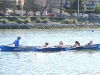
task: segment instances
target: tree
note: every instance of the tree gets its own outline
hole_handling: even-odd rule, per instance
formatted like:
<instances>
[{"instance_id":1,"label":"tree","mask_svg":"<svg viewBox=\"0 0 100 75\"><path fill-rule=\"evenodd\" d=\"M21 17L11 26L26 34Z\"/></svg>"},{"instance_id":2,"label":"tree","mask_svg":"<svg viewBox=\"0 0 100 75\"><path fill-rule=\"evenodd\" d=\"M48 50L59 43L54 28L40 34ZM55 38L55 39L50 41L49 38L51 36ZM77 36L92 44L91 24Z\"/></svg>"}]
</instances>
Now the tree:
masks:
<instances>
[{"instance_id":1,"label":"tree","mask_svg":"<svg viewBox=\"0 0 100 75\"><path fill-rule=\"evenodd\" d=\"M5 0L3 0L2 4L3 2L3 12L7 13L6 12L6 8L7 4Z\"/></svg>"},{"instance_id":2,"label":"tree","mask_svg":"<svg viewBox=\"0 0 100 75\"><path fill-rule=\"evenodd\" d=\"M88 0L80 0L79 4L80 2L80 9L82 13L84 13L86 9L86 5L83 3L87 1Z\"/></svg>"},{"instance_id":3,"label":"tree","mask_svg":"<svg viewBox=\"0 0 100 75\"><path fill-rule=\"evenodd\" d=\"M60 17L62 17L62 4L63 0L61 0L60 3Z\"/></svg>"},{"instance_id":4,"label":"tree","mask_svg":"<svg viewBox=\"0 0 100 75\"><path fill-rule=\"evenodd\" d=\"M62 15L62 10L63 0L47 0L47 2L48 8L47 6L48 9L47 10L51 13L53 10L55 8L61 10L59 12L61 17Z\"/></svg>"},{"instance_id":5,"label":"tree","mask_svg":"<svg viewBox=\"0 0 100 75\"><path fill-rule=\"evenodd\" d=\"M79 10L82 12L84 12L86 8L84 2L87 0L79 0ZM73 9L76 10L77 10L78 6L78 0L74 0L74 2L72 4Z\"/></svg>"},{"instance_id":6,"label":"tree","mask_svg":"<svg viewBox=\"0 0 100 75\"><path fill-rule=\"evenodd\" d=\"M70 8L69 6L70 10L70 14L72 14L73 10L75 11L76 10L77 12L78 6L78 0L70 0ZM79 0L79 5L80 9L78 9L82 11L80 12L85 12L86 7L85 6L84 2L88 0ZM64 9L69 10L67 8ZM66 0L66 1L67 1L68 0Z\"/></svg>"},{"instance_id":7,"label":"tree","mask_svg":"<svg viewBox=\"0 0 100 75\"><path fill-rule=\"evenodd\" d=\"M28 0L25 0L25 5L26 13L26 17L28 17L29 8L29 4Z\"/></svg>"},{"instance_id":8,"label":"tree","mask_svg":"<svg viewBox=\"0 0 100 75\"><path fill-rule=\"evenodd\" d=\"M40 11L40 15L42 15L44 10L45 10L47 5L46 4L44 0L26 0L25 3L26 12L29 12L30 10L33 11L33 15L34 14L38 11Z\"/></svg>"},{"instance_id":9,"label":"tree","mask_svg":"<svg viewBox=\"0 0 100 75\"><path fill-rule=\"evenodd\" d=\"M98 13L96 14L100 13L100 4L96 4L98 5L95 5L93 9L95 13Z\"/></svg>"},{"instance_id":10,"label":"tree","mask_svg":"<svg viewBox=\"0 0 100 75\"><path fill-rule=\"evenodd\" d=\"M15 5L16 1L14 4L9 3L11 2L7 0L2 0L0 3L0 9L6 16L6 13L10 14L9 13L9 11L7 12L7 8L14 8L16 4Z\"/></svg>"},{"instance_id":11,"label":"tree","mask_svg":"<svg viewBox=\"0 0 100 75\"><path fill-rule=\"evenodd\" d=\"M3 2L1 0L0 5L0 10L1 12L3 8L2 5L3 7Z\"/></svg>"},{"instance_id":12,"label":"tree","mask_svg":"<svg viewBox=\"0 0 100 75\"><path fill-rule=\"evenodd\" d=\"M38 9L38 5L34 2L37 0L26 0L25 5L26 3L26 10L27 12L31 10L32 10L34 14L35 14Z\"/></svg>"},{"instance_id":13,"label":"tree","mask_svg":"<svg viewBox=\"0 0 100 75\"><path fill-rule=\"evenodd\" d=\"M53 4L57 1L55 0L56 1L51 0L47 0L47 11L49 11L50 15L52 11L55 6L55 4Z\"/></svg>"},{"instance_id":14,"label":"tree","mask_svg":"<svg viewBox=\"0 0 100 75\"><path fill-rule=\"evenodd\" d=\"M76 1L74 0L70 0L70 13L72 17L72 13L74 8L73 9L73 3ZM76 3L74 6L75 7L76 7Z\"/></svg>"},{"instance_id":15,"label":"tree","mask_svg":"<svg viewBox=\"0 0 100 75\"><path fill-rule=\"evenodd\" d=\"M15 18L15 14L16 6L16 2L14 0L12 5L14 16Z\"/></svg>"}]
</instances>

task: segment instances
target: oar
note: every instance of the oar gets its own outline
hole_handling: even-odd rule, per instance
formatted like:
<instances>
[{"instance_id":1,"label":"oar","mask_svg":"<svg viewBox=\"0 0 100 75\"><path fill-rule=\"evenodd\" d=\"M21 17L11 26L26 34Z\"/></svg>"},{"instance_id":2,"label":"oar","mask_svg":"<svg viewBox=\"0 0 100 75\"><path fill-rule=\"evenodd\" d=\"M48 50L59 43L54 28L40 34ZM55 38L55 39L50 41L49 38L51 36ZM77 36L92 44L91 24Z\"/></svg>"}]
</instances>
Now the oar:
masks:
<instances>
[{"instance_id":1,"label":"oar","mask_svg":"<svg viewBox=\"0 0 100 75\"><path fill-rule=\"evenodd\" d=\"M14 44L9 44L6 46L12 45Z\"/></svg>"},{"instance_id":2,"label":"oar","mask_svg":"<svg viewBox=\"0 0 100 75\"><path fill-rule=\"evenodd\" d=\"M11 45L13 44L9 44L7 45Z\"/></svg>"}]
</instances>

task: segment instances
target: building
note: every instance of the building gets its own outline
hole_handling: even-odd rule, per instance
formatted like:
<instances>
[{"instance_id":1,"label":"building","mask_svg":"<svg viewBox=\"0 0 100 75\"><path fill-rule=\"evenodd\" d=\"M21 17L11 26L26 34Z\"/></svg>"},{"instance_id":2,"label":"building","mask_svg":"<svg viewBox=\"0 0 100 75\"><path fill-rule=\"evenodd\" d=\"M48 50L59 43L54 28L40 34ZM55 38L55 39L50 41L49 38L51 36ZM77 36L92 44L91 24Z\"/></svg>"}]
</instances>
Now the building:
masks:
<instances>
[{"instance_id":1,"label":"building","mask_svg":"<svg viewBox=\"0 0 100 75\"><path fill-rule=\"evenodd\" d=\"M85 2L86 8L93 8L95 5L100 3L100 0L87 0L87 2Z\"/></svg>"},{"instance_id":2,"label":"building","mask_svg":"<svg viewBox=\"0 0 100 75\"><path fill-rule=\"evenodd\" d=\"M85 2L86 8L93 8L96 4L100 3L100 0L88 0ZM65 4L67 8L68 7L69 9L70 5L70 0L65 0Z\"/></svg>"}]
</instances>

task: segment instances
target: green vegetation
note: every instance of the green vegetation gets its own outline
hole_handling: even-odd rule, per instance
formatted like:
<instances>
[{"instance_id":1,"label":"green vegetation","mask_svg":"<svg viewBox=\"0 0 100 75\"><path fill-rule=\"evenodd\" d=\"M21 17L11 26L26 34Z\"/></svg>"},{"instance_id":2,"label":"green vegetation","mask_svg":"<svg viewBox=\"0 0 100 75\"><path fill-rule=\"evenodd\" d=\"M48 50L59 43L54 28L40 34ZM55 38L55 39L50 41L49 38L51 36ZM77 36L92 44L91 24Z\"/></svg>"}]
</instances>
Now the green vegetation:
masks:
<instances>
[{"instance_id":1,"label":"green vegetation","mask_svg":"<svg viewBox=\"0 0 100 75\"><path fill-rule=\"evenodd\" d=\"M70 0L70 7L62 6L66 9L63 10L70 12L71 15L73 12L77 12L78 6L78 0ZM83 13L86 11L86 7L84 3L85 2L88 0L79 0L79 8L80 6L79 10L82 14Z\"/></svg>"},{"instance_id":2,"label":"green vegetation","mask_svg":"<svg viewBox=\"0 0 100 75\"><path fill-rule=\"evenodd\" d=\"M70 18L66 18L68 19L56 17L28 17L30 18L22 17L17 18L19 17L9 17L1 18L0 16L0 23L3 23L3 25L0 25L0 29L85 29L94 28L92 29L96 28L100 28L100 25L96 25L95 23L93 24L94 23L89 24L89 23L80 22L77 20L73 18L74 19ZM38 23L43 23L41 25L39 24ZM31 23L36 23L38 24L33 24ZM10 23L15 23L13 24L9 24ZM29 25L29 23L32 24L32 25ZM50 24L45 24L48 23ZM8 24L6 24L7 22ZM58 24L55 24L56 23ZM88 24L90 25L87 25Z\"/></svg>"},{"instance_id":3,"label":"green vegetation","mask_svg":"<svg viewBox=\"0 0 100 75\"><path fill-rule=\"evenodd\" d=\"M96 14L100 13L100 4L96 4L98 5L95 5L93 9L95 13L98 13Z\"/></svg>"},{"instance_id":4,"label":"green vegetation","mask_svg":"<svg viewBox=\"0 0 100 75\"><path fill-rule=\"evenodd\" d=\"M22 19L23 18L18 18L16 22L17 23L32 23L30 18Z\"/></svg>"},{"instance_id":5,"label":"green vegetation","mask_svg":"<svg viewBox=\"0 0 100 75\"><path fill-rule=\"evenodd\" d=\"M75 19L64 19L66 20L62 20L61 23L64 24L77 24L79 22Z\"/></svg>"},{"instance_id":6,"label":"green vegetation","mask_svg":"<svg viewBox=\"0 0 100 75\"><path fill-rule=\"evenodd\" d=\"M23 17L17 17L19 18L15 17L6 17L2 19L1 17L0 22L3 23L20 23L18 24L25 23L23 24L30 23L55 23L68 24L74 23L77 24L79 22L75 19L69 19L57 17L27 17L29 18Z\"/></svg>"},{"instance_id":7,"label":"green vegetation","mask_svg":"<svg viewBox=\"0 0 100 75\"><path fill-rule=\"evenodd\" d=\"M4 24L9 22L8 19L0 19L0 22Z\"/></svg>"}]
</instances>

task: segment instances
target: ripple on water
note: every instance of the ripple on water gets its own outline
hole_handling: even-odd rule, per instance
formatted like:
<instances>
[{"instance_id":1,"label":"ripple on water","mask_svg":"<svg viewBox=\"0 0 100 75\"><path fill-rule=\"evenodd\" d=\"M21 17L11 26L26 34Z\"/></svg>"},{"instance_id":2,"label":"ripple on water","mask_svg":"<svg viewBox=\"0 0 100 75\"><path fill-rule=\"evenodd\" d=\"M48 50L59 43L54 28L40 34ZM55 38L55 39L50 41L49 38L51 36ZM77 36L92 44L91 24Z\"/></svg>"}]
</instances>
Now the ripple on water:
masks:
<instances>
[{"instance_id":1,"label":"ripple on water","mask_svg":"<svg viewBox=\"0 0 100 75\"><path fill-rule=\"evenodd\" d=\"M98 50L98 52L94 52L90 54L91 53L85 52L80 52L68 51L70 52L66 52L50 53L0 53L1 56L2 54L2 56L0 60L0 74L4 75L8 74L13 75L25 75L23 74L34 75L32 74L37 75L65 75L65 74L68 75L68 74L73 75L92 75L90 74L98 75L100 72L100 59L97 58L100 58L100 54Z\"/></svg>"}]
</instances>

